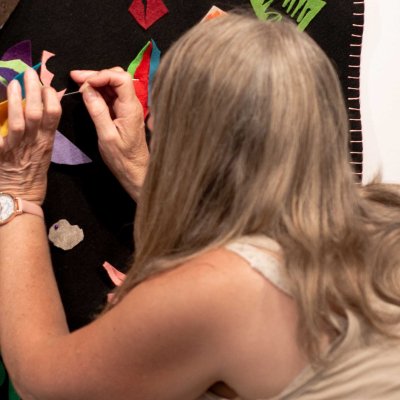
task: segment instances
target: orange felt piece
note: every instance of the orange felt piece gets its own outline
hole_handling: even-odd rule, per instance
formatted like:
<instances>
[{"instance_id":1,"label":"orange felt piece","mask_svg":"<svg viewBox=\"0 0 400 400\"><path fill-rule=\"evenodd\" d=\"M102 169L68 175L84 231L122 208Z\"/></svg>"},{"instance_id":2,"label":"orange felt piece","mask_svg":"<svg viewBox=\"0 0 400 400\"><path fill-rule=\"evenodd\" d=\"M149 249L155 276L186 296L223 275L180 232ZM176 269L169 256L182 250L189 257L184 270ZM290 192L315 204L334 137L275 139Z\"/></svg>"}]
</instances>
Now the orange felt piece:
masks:
<instances>
[{"instance_id":1,"label":"orange felt piece","mask_svg":"<svg viewBox=\"0 0 400 400\"><path fill-rule=\"evenodd\" d=\"M201 21L203 21L210 20L221 16L226 15L226 12L215 6L212 6L211 8Z\"/></svg>"},{"instance_id":2,"label":"orange felt piece","mask_svg":"<svg viewBox=\"0 0 400 400\"><path fill-rule=\"evenodd\" d=\"M0 136L5 138L8 134L8 100L6 100L0 103ZM22 105L25 106L25 98L22 102Z\"/></svg>"},{"instance_id":3,"label":"orange felt piece","mask_svg":"<svg viewBox=\"0 0 400 400\"><path fill-rule=\"evenodd\" d=\"M0 135L3 137L7 136L8 132L8 101L4 101L0 103Z\"/></svg>"}]
</instances>

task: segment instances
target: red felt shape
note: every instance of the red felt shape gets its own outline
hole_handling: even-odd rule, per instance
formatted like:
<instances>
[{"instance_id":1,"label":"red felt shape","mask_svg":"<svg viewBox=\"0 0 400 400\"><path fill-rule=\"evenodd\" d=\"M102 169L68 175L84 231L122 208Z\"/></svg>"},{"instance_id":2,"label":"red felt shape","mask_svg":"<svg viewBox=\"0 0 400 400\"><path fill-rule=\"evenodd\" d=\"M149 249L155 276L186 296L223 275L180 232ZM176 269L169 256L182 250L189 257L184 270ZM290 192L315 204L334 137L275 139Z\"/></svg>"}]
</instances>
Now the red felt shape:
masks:
<instances>
[{"instance_id":1,"label":"red felt shape","mask_svg":"<svg viewBox=\"0 0 400 400\"><path fill-rule=\"evenodd\" d=\"M144 113L144 118L146 118L148 114L148 92L149 76L151 59L152 47L152 42L146 49L141 62L137 68L134 74L134 80L133 82L136 94L138 98L142 105Z\"/></svg>"},{"instance_id":2,"label":"red felt shape","mask_svg":"<svg viewBox=\"0 0 400 400\"><path fill-rule=\"evenodd\" d=\"M163 16L169 12L162 0L146 0L146 9L143 0L134 0L128 10L138 23L145 29L147 29Z\"/></svg>"}]
</instances>

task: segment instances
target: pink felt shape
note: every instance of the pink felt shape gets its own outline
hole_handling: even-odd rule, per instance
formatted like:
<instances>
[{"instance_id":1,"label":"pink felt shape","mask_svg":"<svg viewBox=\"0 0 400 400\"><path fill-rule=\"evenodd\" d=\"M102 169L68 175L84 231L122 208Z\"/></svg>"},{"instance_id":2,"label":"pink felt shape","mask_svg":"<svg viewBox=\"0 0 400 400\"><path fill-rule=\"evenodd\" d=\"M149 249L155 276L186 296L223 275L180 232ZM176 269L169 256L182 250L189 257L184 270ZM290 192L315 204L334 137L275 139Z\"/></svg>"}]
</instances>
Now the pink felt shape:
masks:
<instances>
[{"instance_id":1,"label":"pink felt shape","mask_svg":"<svg viewBox=\"0 0 400 400\"><path fill-rule=\"evenodd\" d=\"M55 54L44 50L42 54L40 78L41 81L44 86L51 86L52 81L54 77L54 74L50 72L47 68L46 64L49 59L55 56ZM57 92L57 96L60 101L66 90L65 88L64 90Z\"/></svg>"},{"instance_id":2,"label":"pink felt shape","mask_svg":"<svg viewBox=\"0 0 400 400\"><path fill-rule=\"evenodd\" d=\"M134 0L128 10L138 23L145 29L147 29L163 16L169 12L162 0L146 0L146 9L143 0Z\"/></svg>"},{"instance_id":3,"label":"pink felt shape","mask_svg":"<svg viewBox=\"0 0 400 400\"><path fill-rule=\"evenodd\" d=\"M149 77L151 60L152 48L152 44L151 42L143 55L143 57L134 74L134 78L137 79L133 81L136 94L138 98L142 105L144 113L144 117L146 118L148 114L148 97Z\"/></svg>"},{"instance_id":4,"label":"pink felt shape","mask_svg":"<svg viewBox=\"0 0 400 400\"><path fill-rule=\"evenodd\" d=\"M40 79L44 86L50 86L54 76L54 74L49 71L46 66L47 61L52 57L56 55L45 50L44 50L42 54L41 64L42 62L40 74Z\"/></svg>"},{"instance_id":5,"label":"pink felt shape","mask_svg":"<svg viewBox=\"0 0 400 400\"><path fill-rule=\"evenodd\" d=\"M125 279L126 275L118 270L109 263L108 262L104 262L103 265L109 276L109 277L116 286L120 286L123 282Z\"/></svg>"}]
</instances>

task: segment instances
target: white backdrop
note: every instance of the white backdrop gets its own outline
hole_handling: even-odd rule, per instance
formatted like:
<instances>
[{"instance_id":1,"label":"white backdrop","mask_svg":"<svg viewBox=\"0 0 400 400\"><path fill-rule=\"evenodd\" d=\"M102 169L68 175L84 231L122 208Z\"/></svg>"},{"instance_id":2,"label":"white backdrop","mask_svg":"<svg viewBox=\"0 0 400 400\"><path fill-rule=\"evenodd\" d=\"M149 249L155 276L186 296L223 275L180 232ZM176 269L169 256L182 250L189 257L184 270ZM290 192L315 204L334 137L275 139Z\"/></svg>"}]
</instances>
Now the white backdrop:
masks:
<instances>
[{"instance_id":1,"label":"white backdrop","mask_svg":"<svg viewBox=\"0 0 400 400\"><path fill-rule=\"evenodd\" d=\"M400 0L365 0L365 21L361 65L361 112L363 125L364 167L363 182L365 183L372 179L375 174L380 170L383 181L400 183Z\"/></svg>"}]
</instances>

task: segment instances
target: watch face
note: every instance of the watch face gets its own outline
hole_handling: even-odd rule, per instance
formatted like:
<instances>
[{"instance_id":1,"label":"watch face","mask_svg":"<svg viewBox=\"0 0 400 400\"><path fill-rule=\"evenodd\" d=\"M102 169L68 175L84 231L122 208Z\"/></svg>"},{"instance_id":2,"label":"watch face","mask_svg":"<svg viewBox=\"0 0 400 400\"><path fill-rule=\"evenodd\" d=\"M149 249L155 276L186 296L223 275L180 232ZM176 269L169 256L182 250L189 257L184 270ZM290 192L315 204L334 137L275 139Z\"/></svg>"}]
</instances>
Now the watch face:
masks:
<instances>
[{"instance_id":1,"label":"watch face","mask_svg":"<svg viewBox=\"0 0 400 400\"><path fill-rule=\"evenodd\" d=\"M0 194L0 224L6 222L14 213L15 209L15 205L13 197L7 194L1 193Z\"/></svg>"}]
</instances>

